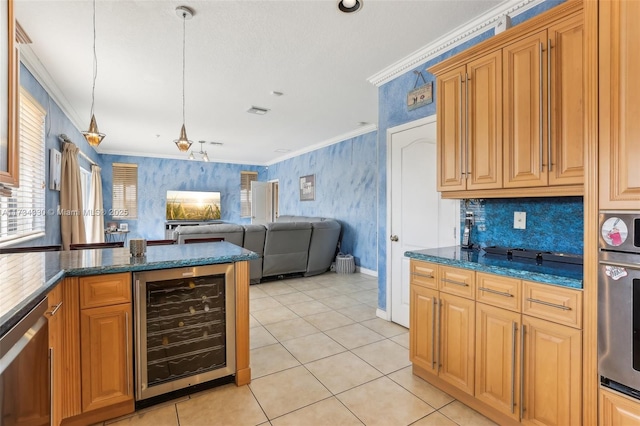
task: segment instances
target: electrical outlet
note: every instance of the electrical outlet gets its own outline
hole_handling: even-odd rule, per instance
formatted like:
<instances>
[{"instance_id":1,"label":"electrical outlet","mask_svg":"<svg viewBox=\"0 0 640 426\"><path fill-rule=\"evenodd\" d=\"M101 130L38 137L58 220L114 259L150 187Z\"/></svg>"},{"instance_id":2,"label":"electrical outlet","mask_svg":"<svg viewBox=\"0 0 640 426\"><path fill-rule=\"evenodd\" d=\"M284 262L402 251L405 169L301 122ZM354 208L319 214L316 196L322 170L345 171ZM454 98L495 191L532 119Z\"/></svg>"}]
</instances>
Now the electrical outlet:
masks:
<instances>
[{"instance_id":1,"label":"electrical outlet","mask_svg":"<svg viewBox=\"0 0 640 426\"><path fill-rule=\"evenodd\" d=\"M514 229L526 229L526 212L514 212Z\"/></svg>"}]
</instances>

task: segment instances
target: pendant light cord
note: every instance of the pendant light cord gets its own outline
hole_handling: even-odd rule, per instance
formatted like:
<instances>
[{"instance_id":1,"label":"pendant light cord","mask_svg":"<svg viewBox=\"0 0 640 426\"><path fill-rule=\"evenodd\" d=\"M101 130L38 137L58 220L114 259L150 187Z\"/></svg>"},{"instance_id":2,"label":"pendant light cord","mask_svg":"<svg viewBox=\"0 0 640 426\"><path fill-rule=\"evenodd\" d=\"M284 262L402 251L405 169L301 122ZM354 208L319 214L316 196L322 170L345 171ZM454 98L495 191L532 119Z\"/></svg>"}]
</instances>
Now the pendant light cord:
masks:
<instances>
[{"instance_id":1,"label":"pendant light cord","mask_svg":"<svg viewBox=\"0 0 640 426\"><path fill-rule=\"evenodd\" d=\"M182 104L183 126L185 123L185 56L186 58L185 52L186 46L185 42L186 36L186 14L187 13L183 12L183 35L182 58Z\"/></svg>"},{"instance_id":2,"label":"pendant light cord","mask_svg":"<svg viewBox=\"0 0 640 426\"><path fill-rule=\"evenodd\" d=\"M94 0L93 3L93 75L92 92L91 113L91 117L93 117L94 113L95 89L95 81L96 83L98 65L97 64L96 41L96 0Z\"/></svg>"}]
</instances>

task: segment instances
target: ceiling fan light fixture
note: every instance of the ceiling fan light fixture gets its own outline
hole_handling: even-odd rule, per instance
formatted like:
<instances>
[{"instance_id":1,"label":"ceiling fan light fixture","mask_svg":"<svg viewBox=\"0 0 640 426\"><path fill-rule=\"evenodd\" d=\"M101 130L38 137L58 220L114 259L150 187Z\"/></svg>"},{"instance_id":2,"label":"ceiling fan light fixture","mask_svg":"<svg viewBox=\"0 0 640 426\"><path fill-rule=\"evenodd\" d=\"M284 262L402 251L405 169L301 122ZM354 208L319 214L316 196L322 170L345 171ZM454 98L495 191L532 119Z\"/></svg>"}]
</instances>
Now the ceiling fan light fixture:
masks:
<instances>
[{"instance_id":1,"label":"ceiling fan light fixture","mask_svg":"<svg viewBox=\"0 0 640 426\"><path fill-rule=\"evenodd\" d=\"M339 0L338 3L338 8L341 12L346 13L353 13L358 11L362 8L363 2L363 0Z\"/></svg>"},{"instance_id":2,"label":"ceiling fan light fixture","mask_svg":"<svg viewBox=\"0 0 640 426\"><path fill-rule=\"evenodd\" d=\"M93 147L97 147L105 137L105 134L99 132L95 117L96 116L92 115L88 131L81 132L89 144Z\"/></svg>"}]
</instances>

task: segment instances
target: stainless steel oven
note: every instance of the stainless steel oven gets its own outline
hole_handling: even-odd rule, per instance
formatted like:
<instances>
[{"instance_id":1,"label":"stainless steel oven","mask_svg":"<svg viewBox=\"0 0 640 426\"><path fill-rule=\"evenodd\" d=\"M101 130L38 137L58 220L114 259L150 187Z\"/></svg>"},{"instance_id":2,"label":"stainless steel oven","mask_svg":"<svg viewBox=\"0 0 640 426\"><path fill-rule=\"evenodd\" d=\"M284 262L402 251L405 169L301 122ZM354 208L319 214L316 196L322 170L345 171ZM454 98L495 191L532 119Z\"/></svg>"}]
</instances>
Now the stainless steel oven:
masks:
<instances>
[{"instance_id":1,"label":"stainless steel oven","mask_svg":"<svg viewBox=\"0 0 640 426\"><path fill-rule=\"evenodd\" d=\"M601 384L640 399L640 212L600 212L598 294L598 367Z\"/></svg>"},{"instance_id":2,"label":"stainless steel oven","mask_svg":"<svg viewBox=\"0 0 640 426\"><path fill-rule=\"evenodd\" d=\"M234 268L232 264L221 264L134 273L135 289L136 347L136 400L140 401L235 374L235 291Z\"/></svg>"},{"instance_id":3,"label":"stainless steel oven","mask_svg":"<svg viewBox=\"0 0 640 426\"><path fill-rule=\"evenodd\" d=\"M16 325L0 338L0 425L4 426L21 425L49 425L51 421L51 358L49 349L48 328L47 320L44 315L47 308L47 297L34 308Z\"/></svg>"}]
</instances>

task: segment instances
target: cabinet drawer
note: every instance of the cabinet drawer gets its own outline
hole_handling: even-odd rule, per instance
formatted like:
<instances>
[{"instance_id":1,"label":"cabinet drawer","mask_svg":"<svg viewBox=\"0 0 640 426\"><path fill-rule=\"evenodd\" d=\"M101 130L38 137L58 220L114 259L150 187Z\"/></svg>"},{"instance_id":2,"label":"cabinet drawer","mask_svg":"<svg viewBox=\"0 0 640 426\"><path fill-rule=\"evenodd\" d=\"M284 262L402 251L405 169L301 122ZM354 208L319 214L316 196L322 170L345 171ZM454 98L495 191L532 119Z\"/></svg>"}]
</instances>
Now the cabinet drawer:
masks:
<instances>
[{"instance_id":1,"label":"cabinet drawer","mask_svg":"<svg viewBox=\"0 0 640 426\"><path fill-rule=\"evenodd\" d=\"M582 328L582 293L578 290L531 282L523 281L522 313L526 315L532 316L577 328Z\"/></svg>"},{"instance_id":2,"label":"cabinet drawer","mask_svg":"<svg viewBox=\"0 0 640 426\"><path fill-rule=\"evenodd\" d=\"M80 289L80 308L83 309L131 302L131 277L129 273L122 273L120 274L110 274L97 276L83 277L79 279Z\"/></svg>"},{"instance_id":3,"label":"cabinet drawer","mask_svg":"<svg viewBox=\"0 0 640 426\"><path fill-rule=\"evenodd\" d=\"M410 265L410 283L413 285L417 285L430 288L437 289L437 271L438 265L421 261L411 260Z\"/></svg>"},{"instance_id":4,"label":"cabinet drawer","mask_svg":"<svg viewBox=\"0 0 640 426\"><path fill-rule=\"evenodd\" d=\"M513 278L477 272L476 277L476 301L517 312L521 311L521 281L517 279Z\"/></svg>"},{"instance_id":5,"label":"cabinet drawer","mask_svg":"<svg viewBox=\"0 0 640 426\"><path fill-rule=\"evenodd\" d=\"M473 299L475 295L475 272L471 270L457 268L446 266L440 266L439 271L439 291L457 295L468 298Z\"/></svg>"}]
</instances>

